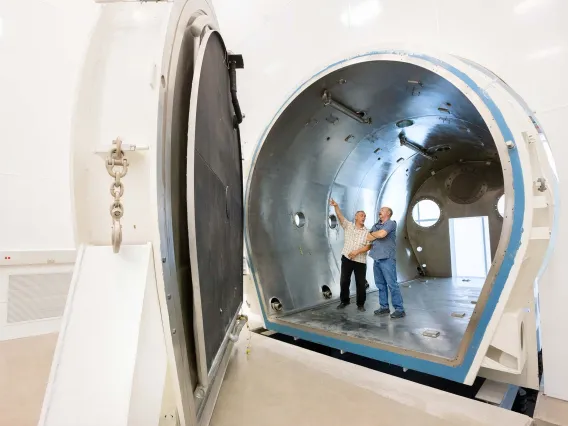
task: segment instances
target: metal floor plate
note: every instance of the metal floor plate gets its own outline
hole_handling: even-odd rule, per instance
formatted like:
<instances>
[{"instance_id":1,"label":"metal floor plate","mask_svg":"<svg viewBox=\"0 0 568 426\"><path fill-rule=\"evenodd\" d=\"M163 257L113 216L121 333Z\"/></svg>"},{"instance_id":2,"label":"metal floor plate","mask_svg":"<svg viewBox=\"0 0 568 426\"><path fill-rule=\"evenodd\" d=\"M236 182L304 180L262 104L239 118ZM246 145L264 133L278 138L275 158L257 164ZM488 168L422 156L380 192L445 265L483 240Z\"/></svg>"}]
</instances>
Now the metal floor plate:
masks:
<instances>
[{"instance_id":1,"label":"metal floor plate","mask_svg":"<svg viewBox=\"0 0 568 426\"><path fill-rule=\"evenodd\" d=\"M405 318L393 320L388 317L378 317L372 312L379 307L377 290L367 293L366 312L359 312L352 297L350 305L343 310L336 310L337 302L280 317L279 320L308 327L346 335L356 338L379 342L411 350L451 359L455 358L461 341L474 308L484 282L483 278L422 278L401 284L406 314ZM438 337L428 337L422 334L426 331L439 331Z\"/></svg>"}]
</instances>

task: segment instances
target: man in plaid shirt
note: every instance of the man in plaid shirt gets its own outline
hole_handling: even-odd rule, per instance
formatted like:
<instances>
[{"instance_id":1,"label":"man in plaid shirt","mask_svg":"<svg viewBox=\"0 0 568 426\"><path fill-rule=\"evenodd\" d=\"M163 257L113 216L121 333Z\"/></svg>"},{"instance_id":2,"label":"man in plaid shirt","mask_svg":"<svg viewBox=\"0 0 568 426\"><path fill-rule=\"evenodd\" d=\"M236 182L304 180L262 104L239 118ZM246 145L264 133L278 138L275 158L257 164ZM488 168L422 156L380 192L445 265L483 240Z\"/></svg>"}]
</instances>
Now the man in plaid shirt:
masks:
<instances>
[{"instance_id":1,"label":"man in plaid shirt","mask_svg":"<svg viewBox=\"0 0 568 426\"><path fill-rule=\"evenodd\" d=\"M364 224L366 217L365 211L358 211L355 215L354 222L347 221L343 215L337 203L332 199L330 199L330 205L334 207L336 215L345 233L344 246L342 251L340 287L341 287L340 298L340 303L336 309L344 309L350 302L350 288L351 276L354 272L356 283L356 302L359 311L364 312L365 310L364 306L366 298L366 252L371 249L371 243L367 241L368 231Z\"/></svg>"}]
</instances>

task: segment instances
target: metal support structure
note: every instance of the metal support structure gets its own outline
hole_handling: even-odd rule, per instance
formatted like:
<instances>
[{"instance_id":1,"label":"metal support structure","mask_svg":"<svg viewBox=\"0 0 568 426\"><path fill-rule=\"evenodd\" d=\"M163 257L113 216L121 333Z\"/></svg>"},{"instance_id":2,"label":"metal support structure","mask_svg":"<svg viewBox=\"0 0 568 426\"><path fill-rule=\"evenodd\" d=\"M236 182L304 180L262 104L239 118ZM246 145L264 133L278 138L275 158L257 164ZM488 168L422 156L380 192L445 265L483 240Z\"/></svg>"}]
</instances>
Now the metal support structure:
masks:
<instances>
[{"instance_id":1,"label":"metal support structure","mask_svg":"<svg viewBox=\"0 0 568 426\"><path fill-rule=\"evenodd\" d=\"M520 387L516 385L511 385L487 379L485 381L477 393L475 399L503 408L507 410L511 410L517 395L519 391Z\"/></svg>"},{"instance_id":2,"label":"metal support structure","mask_svg":"<svg viewBox=\"0 0 568 426\"><path fill-rule=\"evenodd\" d=\"M407 147L412 150L424 157L434 162L437 158L436 157L429 154L426 149L423 148L408 139L404 133L404 131L401 131L398 136L401 145Z\"/></svg>"},{"instance_id":3,"label":"metal support structure","mask_svg":"<svg viewBox=\"0 0 568 426\"><path fill-rule=\"evenodd\" d=\"M325 106L330 106L335 109L339 111L360 123L369 124L373 123L371 117L367 117L364 113L360 112L356 112L339 102L334 100L328 90L324 90L322 96L322 100Z\"/></svg>"}]
</instances>

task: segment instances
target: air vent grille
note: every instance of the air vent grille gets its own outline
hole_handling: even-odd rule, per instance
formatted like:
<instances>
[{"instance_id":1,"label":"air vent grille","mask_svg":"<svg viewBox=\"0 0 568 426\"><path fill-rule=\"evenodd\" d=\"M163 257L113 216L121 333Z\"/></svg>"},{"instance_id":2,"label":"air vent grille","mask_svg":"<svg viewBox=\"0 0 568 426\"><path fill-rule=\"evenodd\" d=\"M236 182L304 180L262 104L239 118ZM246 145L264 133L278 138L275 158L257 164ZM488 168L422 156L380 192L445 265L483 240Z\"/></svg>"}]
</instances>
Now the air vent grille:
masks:
<instances>
[{"instance_id":1,"label":"air vent grille","mask_svg":"<svg viewBox=\"0 0 568 426\"><path fill-rule=\"evenodd\" d=\"M67 273L30 274L14 275L10 275L8 285L8 303L7 322L11 324L51 318L62 317L64 310L67 296L71 281L72 273Z\"/></svg>"}]
</instances>

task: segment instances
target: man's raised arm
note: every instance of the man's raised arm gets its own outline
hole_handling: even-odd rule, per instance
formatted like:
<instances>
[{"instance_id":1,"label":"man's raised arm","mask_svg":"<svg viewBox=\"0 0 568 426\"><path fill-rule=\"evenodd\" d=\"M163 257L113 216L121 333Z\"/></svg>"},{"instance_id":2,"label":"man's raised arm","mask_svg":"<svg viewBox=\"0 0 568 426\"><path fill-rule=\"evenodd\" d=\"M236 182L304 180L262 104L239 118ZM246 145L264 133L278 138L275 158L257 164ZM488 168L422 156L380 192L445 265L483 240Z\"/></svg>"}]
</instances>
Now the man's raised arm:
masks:
<instances>
[{"instance_id":1,"label":"man's raised arm","mask_svg":"<svg viewBox=\"0 0 568 426\"><path fill-rule=\"evenodd\" d=\"M329 204L334 207L335 213L342 227L344 227L345 219L337 203L334 199L330 199Z\"/></svg>"}]
</instances>

